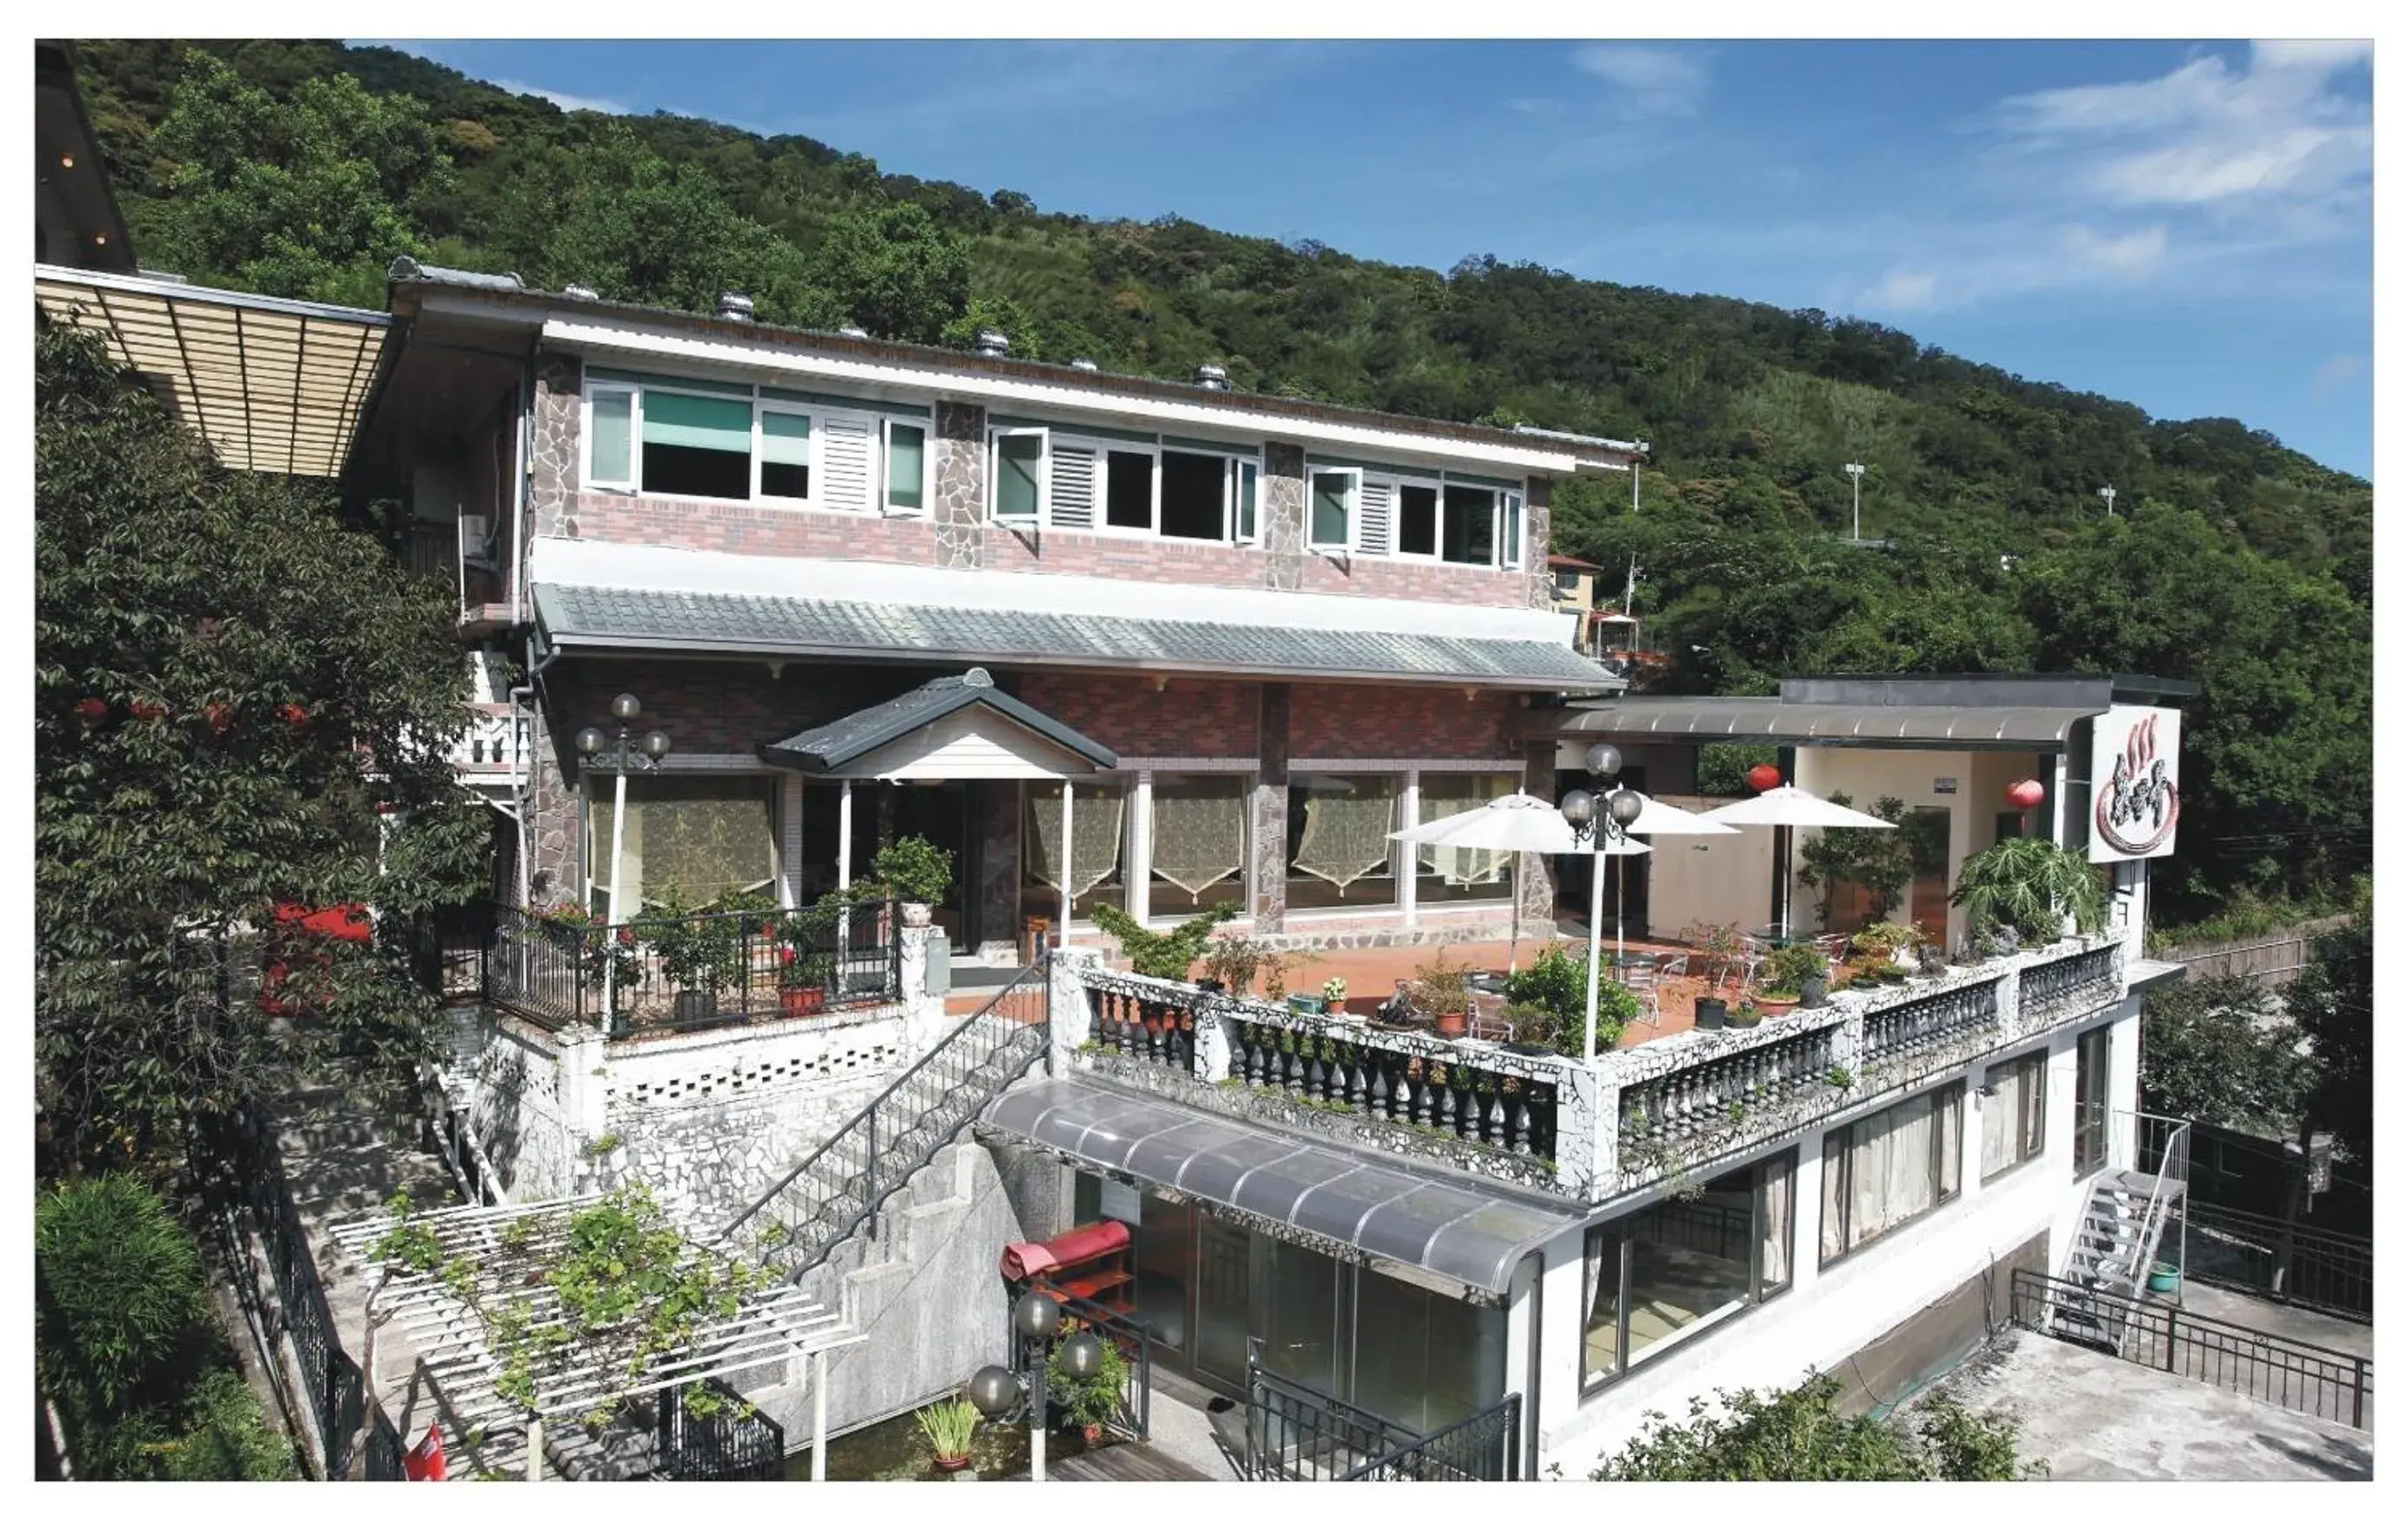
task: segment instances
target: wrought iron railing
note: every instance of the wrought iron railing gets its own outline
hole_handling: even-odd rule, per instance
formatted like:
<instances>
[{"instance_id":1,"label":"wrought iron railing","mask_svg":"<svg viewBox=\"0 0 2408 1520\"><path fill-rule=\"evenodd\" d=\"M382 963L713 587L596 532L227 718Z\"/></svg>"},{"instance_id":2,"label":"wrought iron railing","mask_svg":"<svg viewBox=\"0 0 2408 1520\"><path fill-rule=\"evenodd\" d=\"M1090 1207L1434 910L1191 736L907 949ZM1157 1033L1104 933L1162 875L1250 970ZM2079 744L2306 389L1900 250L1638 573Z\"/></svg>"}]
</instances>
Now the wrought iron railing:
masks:
<instances>
[{"instance_id":1,"label":"wrought iron railing","mask_svg":"<svg viewBox=\"0 0 2408 1520\"><path fill-rule=\"evenodd\" d=\"M2103 1304L2101 1293L2071 1281L2018 1269L2013 1272L2011 1290L2013 1320L2023 1327L2103 1348L2095 1337L2062 1332L2061 1326L2091 1319L2111 1309L2127 1316L2128 1324L2115 1353L2123 1359L2208 1384L2290 1410L2365 1429L2372 1420L2373 1386L2371 1359L2152 1302Z\"/></svg>"},{"instance_id":2,"label":"wrought iron railing","mask_svg":"<svg viewBox=\"0 0 2408 1520\"><path fill-rule=\"evenodd\" d=\"M668 1481L769 1481L781 1477L785 1445L781 1427L716 1377L691 1386L700 1389L709 1404L708 1412L698 1412L686 1386L672 1386L659 1390L655 1426L658 1446L654 1477Z\"/></svg>"},{"instance_id":3,"label":"wrought iron railing","mask_svg":"<svg viewBox=\"0 0 2408 1520\"><path fill-rule=\"evenodd\" d=\"M2186 1278L2306 1307L2358 1321L2371 1322L2372 1303L2372 1240L2186 1198L2183 1209Z\"/></svg>"},{"instance_id":4,"label":"wrought iron railing","mask_svg":"<svg viewBox=\"0 0 2408 1520\"><path fill-rule=\"evenodd\" d=\"M2049 1023L2100 1001L2120 985L2119 947L2112 944L2023 968L2019 977L2018 1017L2024 1024Z\"/></svg>"},{"instance_id":5,"label":"wrought iron railing","mask_svg":"<svg viewBox=\"0 0 2408 1520\"><path fill-rule=\"evenodd\" d=\"M1994 1038L1998 1032L2000 982L1985 981L1952 988L1934 995L1865 1014L1860 1063L1869 1071L1959 1051L1969 1043Z\"/></svg>"},{"instance_id":6,"label":"wrought iron railing","mask_svg":"<svg viewBox=\"0 0 2408 1520\"><path fill-rule=\"evenodd\" d=\"M773 1268L791 1283L825 1260L836 1245L873 1218L883 1202L967 1127L987 1102L1044 1055L1048 1035L1048 968L1041 958L996 993L980 1011L964 1018L927 1053L803 1161L721 1229L714 1242Z\"/></svg>"},{"instance_id":7,"label":"wrought iron railing","mask_svg":"<svg viewBox=\"0 0 2408 1520\"><path fill-rule=\"evenodd\" d=\"M1243 1474L1251 1481L1517 1481L1525 1477L1520 1453L1522 1427L1520 1395L1514 1394L1438 1431L1427 1434L1277 1373L1254 1360L1250 1347L1247 1379L1246 1448L1240 1457Z\"/></svg>"},{"instance_id":8,"label":"wrought iron railing","mask_svg":"<svg viewBox=\"0 0 2408 1520\"><path fill-rule=\"evenodd\" d=\"M407 1479L403 1462L407 1448L402 1434L379 1405L370 1410L364 1460L364 1479L373 1482L398 1482Z\"/></svg>"},{"instance_id":9,"label":"wrought iron railing","mask_svg":"<svg viewBox=\"0 0 2408 1520\"><path fill-rule=\"evenodd\" d=\"M484 959L487 999L550 1027L596 1026L618 1038L713 1028L895 1002L900 995L900 940L892 904L864 903L824 914L816 910L769 910L645 918L616 925L498 907Z\"/></svg>"},{"instance_id":10,"label":"wrought iron railing","mask_svg":"<svg viewBox=\"0 0 2408 1520\"><path fill-rule=\"evenodd\" d=\"M1520 1449L1523 1421L1521 1395L1510 1392L1499 1403L1480 1411L1399 1451L1373 1459L1343 1476L1342 1481L1517 1481L1522 1477Z\"/></svg>"},{"instance_id":11,"label":"wrought iron railing","mask_svg":"<svg viewBox=\"0 0 2408 1520\"><path fill-rule=\"evenodd\" d=\"M1115 1433L1131 1440L1150 1439L1152 1338L1142 1324L1102 1304L1080 1297L1055 1293L1062 1313L1060 1335L1067 1335L1082 1326L1111 1344L1121 1356L1127 1369L1113 1416L1102 1423ZM1029 1344L1016 1334L1010 1338L1009 1369L1017 1374L1030 1370ZM1008 1300L1013 1305L1032 1288L1025 1283L1007 1284Z\"/></svg>"}]
</instances>

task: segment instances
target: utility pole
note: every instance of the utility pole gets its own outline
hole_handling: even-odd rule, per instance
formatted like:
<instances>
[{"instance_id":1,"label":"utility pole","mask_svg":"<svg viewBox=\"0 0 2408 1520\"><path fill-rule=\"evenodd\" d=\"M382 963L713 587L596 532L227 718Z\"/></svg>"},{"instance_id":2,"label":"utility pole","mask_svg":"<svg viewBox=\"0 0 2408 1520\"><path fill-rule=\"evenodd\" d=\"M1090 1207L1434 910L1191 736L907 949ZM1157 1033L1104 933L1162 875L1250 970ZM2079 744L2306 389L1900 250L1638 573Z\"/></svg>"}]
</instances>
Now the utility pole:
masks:
<instances>
[{"instance_id":1,"label":"utility pole","mask_svg":"<svg viewBox=\"0 0 2408 1520\"><path fill-rule=\"evenodd\" d=\"M1867 466L1860 463L1843 464L1843 469L1852 480L1852 539L1861 539L1861 481Z\"/></svg>"},{"instance_id":2,"label":"utility pole","mask_svg":"<svg viewBox=\"0 0 2408 1520\"><path fill-rule=\"evenodd\" d=\"M1630 511L1635 514L1640 509L1640 467L1635 457L1631 462L1630 469L1632 483Z\"/></svg>"},{"instance_id":3,"label":"utility pole","mask_svg":"<svg viewBox=\"0 0 2408 1520\"><path fill-rule=\"evenodd\" d=\"M2099 489L2097 494L2105 500L2107 516L2114 516L2114 501L2117 492L2110 485Z\"/></svg>"}]
</instances>

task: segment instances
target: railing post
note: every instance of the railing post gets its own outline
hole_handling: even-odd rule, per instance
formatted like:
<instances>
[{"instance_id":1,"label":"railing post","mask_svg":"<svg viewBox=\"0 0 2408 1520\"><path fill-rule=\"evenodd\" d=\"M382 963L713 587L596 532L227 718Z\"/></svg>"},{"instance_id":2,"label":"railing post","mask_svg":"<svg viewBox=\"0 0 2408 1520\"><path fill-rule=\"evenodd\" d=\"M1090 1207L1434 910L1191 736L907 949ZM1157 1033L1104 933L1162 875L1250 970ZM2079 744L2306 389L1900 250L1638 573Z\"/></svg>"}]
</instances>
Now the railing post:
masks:
<instances>
[{"instance_id":1,"label":"railing post","mask_svg":"<svg viewBox=\"0 0 2408 1520\"><path fill-rule=\"evenodd\" d=\"M2354 1428L2363 1428L2363 1406L2367 1364L2365 1358L2353 1356L2352 1360L2354 1372L2352 1425Z\"/></svg>"},{"instance_id":2,"label":"railing post","mask_svg":"<svg viewBox=\"0 0 2408 1520\"><path fill-rule=\"evenodd\" d=\"M1060 1078L1069 1074L1071 1053L1088 1040L1092 1025L1092 1014L1087 997L1086 975L1100 964L1100 952L1088 948L1072 948L1057 944L1049 950L1048 996L1047 1075Z\"/></svg>"},{"instance_id":3,"label":"railing post","mask_svg":"<svg viewBox=\"0 0 2408 1520\"><path fill-rule=\"evenodd\" d=\"M2166 1355L2165 1370L2172 1374L2176 1369L2176 1355L2178 1310L2172 1306L2168 1306L2165 1330L2166 1341Z\"/></svg>"}]
</instances>

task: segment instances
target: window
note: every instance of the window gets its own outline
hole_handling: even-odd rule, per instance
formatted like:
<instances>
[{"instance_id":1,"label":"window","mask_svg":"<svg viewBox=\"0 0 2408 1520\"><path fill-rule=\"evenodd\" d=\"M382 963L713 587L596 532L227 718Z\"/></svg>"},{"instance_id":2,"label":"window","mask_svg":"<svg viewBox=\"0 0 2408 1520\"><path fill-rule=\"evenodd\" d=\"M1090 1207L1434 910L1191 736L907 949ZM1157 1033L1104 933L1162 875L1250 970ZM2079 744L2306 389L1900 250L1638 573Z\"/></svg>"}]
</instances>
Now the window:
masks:
<instances>
[{"instance_id":1,"label":"window","mask_svg":"<svg viewBox=\"0 0 2408 1520\"><path fill-rule=\"evenodd\" d=\"M1789 1285L1795 1163L1794 1150L1713 1177L1693 1198L1670 1198L1635 1214L1590 1228L1584 1245L1584 1313L1582 1388L1586 1393L1784 1290Z\"/></svg>"},{"instance_id":2,"label":"window","mask_svg":"<svg viewBox=\"0 0 2408 1520\"><path fill-rule=\"evenodd\" d=\"M1357 908L1393 905L1397 899L1392 844L1386 835L1395 829L1399 777L1386 773L1312 773L1293 779L1288 790L1287 905L1292 910L1338 907Z\"/></svg>"},{"instance_id":3,"label":"window","mask_svg":"<svg viewBox=\"0 0 2408 1520\"><path fill-rule=\"evenodd\" d=\"M1416 847L1415 901L1422 904L1481 900L1512 900L1513 896L1513 852L1425 845ZM1423 772L1420 779L1418 823L1427 823L1483 807L1516 789L1519 774L1460 774Z\"/></svg>"},{"instance_id":4,"label":"window","mask_svg":"<svg viewBox=\"0 0 2408 1520\"><path fill-rule=\"evenodd\" d=\"M1576 597L1579 587L1579 572L1571 569L1558 569L1554 572L1554 584L1555 595L1561 600Z\"/></svg>"},{"instance_id":5,"label":"window","mask_svg":"<svg viewBox=\"0 0 2408 1520\"><path fill-rule=\"evenodd\" d=\"M634 482L635 392L625 388L595 386L591 393L587 482L593 485L632 487Z\"/></svg>"},{"instance_id":6,"label":"window","mask_svg":"<svg viewBox=\"0 0 2408 1520\"><path fill-rule=\"evenodd\" d=\"M1043 430L1022 429L998 431L991 436L993 466L992 514L996 521L1034 525L1039 514L1047 439Z\"/></svg>"},{"instance_id":7,"label":"window","mask_svg":"<svg viewBox=\"0 0 2408 1520\"><path fill-rule=\"evenodd\" d=\"M1503 522L1501 532L1501 563L1508 567L1521 567L1525 562L1523 497L1520 492L1507 491L1500 495L1500 512Z\"/></svg>"},{"instance_id":8,"label":"window","mask_svg":"<svg viewBox=\"0 0 2408 1520\"><path fill-rule=\"evenodd\" d=\"M1448 483L1443 490L1444 516L1440 556L1450 563L1493 566L1497 562L1496 493L1490 489Z\"/></svg>"},{"instance_id":9,"label":"window","mask_svg":"<svg viewBox=\"0 0 2408 1520\"><path fill-rule=\"evenodd\" d=\"M1154 776L1151 790L1149 889L1150 918L1184 918L1226 900L1245 908L1249 778L1234 774L1161 774Z\"/></svg>"},{"instance_id":10,"label":"window","mask_svg":"<svg viewBox=\"0 0 2408 1520\"><path fill-rule=\"evenodd\" d=\"M1440 490L1435 484L1401 483L1398 487L1398 517L1397 553L1435 557L1438 552Z\"/></svg>"},{"instance_id":11,"label":"window","mask_svg":"<svg viewBox=\"0 0 2408 1520\"><path fill-rule=\"evenodd\" d=\"M752 497L752 406L749 399L692 394L647 389L643 396L641 437L641 485L648 493L745 500Z\"/></svg>"},{"instance_id":12,"label":"window","mask_svg":"<svg viewBox=\"0 0 2408 1520\"><path fill-rule=\"evenodd\" d=\"M1151 533L1154 526L1154 457L1151 452L1118 449L1109 451L1106 462L1106 526Z\"/></svg>"},{"instance_id":13,"label":"window","mask_svg":"<svg viewBox=\"0 0 2408 1520\"><path fill-rule=\"evenodd\" d=\"M1310 480L1309 525L1309 547L1316 550L1345 551L1352 547L1351 525L1354 500L1361 479L1359 470L1319 470L1312 472Z\"/></svg>"},{"instance_id":14,"label":"window","mask_svg":"<svg viewBox=\"0 0 2408 1520\"><path fill-rule=\"evenodd\" d=\"M1161 456L1160 532L1163 537L1216 541L1232 538L1227 503L1232 462L1215 456L1167 450Z\"/></svg>"},{"instance_id":15,"label":"window","mask_svg":"<svg viewBox=\"0 0 2408 1520\"><path fill-rule=\"evenodd\" d=\"M1986 1181L2039 1154L2044 1144L2044 1114L2047 1056L2044 1051L1989 1068L1983 1078L1986 1095L1983 1102L1982 1177Z\"/></svg>"},{"instance_id":16,"label":"window","mask_svg":"<svg viewBox=\"0 0 2408 1520\"><path fill-rule=\"evenodd\" d=\"M885 507L896 512L917 512L924 509L925 499L926 430L923 424L890 418L884 422L885 442Z\"/></svg>"},{"instance_id":17,"label":"window","mask_svg":"<svg viewBox=\"0 0 2408 1520\"><path fill-rule=\"evenodd\" d=\"M1025 782L1026 807L1023 852L1022 910L1024 916L1046 918L1058 931L1066 874L1072 893L1072 917L1087 920L1097 902L1126 908L1123 864L1125 829L1125 791L1120 782L1077 784L1073 792L1070 819L1071 854L1068 870L1065 872L1062 847L1064 818L1062 786L1056 782Z\"/></svg>"},{"instance_id":18,"label":"window","mask_svg":"<svg viewBox=\"0 0 2408 1520\"><path fill-rule=\"evenodd\" d=\"M2107 1105L2108 1028L2104 1025L2080 1035L2076 1044L2074 1141L2074 1175L2084 1177L2104 1166L2107 1159Z\"/></svg>"},{"instance_id":19,"label":"window","mask_svg":"<svg viewBox=\"0 0 2408 1520\"><path fill-rule=\"evenodd\" d=\"M1821 1259L1828 1263L1934 1210L1956 1196L1961 1172L1961 1086L1952 1084L1925 1093L1828 1133L1825 1138Z\"/></svg>"},{"instance_id":20,"label":"window","mask_svg":"<svg viewBox=\"0 0 2408 1520\"><path fill-rule=\"evenodd\" d=\"M1230 464L1235 476L1236 523L1233 536L1237 541L1250 543L1257 538L1257 502L1259 465L1252 460L1231 460Z\"/></svg>"},{"instance_id":21,"label":"window","mask_svg":"<svg viewBox=\"0 0 2408 1520\"><path fill-rule=\"evenodd\" d=\"M810 418L806 414L764 407L760 411L761 436L760 495L803 501L810 496Z\"/></svg>"},{"instance_id":22,"label":"window","mask_svg":"<svg viewBox=\"0 0 2408 1520\"><path fill-rule=\"evenodd\" d=\"M695 907L731 890L768 890L777 877L776 837L772 823L773 781L766 777L647 777L628 781L626 820L620 844L622 917L631 917L645 904L677 900ZM607 911L612 869L612 815L615 782L595 776L587 810L587 875L594 911Z\"/></svg>"}]
</instances>

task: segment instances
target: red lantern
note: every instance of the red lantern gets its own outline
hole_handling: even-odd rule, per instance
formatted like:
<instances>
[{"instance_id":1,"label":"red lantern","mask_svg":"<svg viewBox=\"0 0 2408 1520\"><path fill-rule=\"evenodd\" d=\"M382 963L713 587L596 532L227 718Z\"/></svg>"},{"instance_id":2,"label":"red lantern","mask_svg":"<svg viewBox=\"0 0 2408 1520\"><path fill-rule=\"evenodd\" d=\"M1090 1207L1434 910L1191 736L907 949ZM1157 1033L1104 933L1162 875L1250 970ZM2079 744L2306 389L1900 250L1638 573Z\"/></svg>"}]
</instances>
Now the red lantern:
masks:
<instances>
[{"instance_id":1,"label":"red lantern","mask_svg":"<svg viewBox=\"0 0 2408 1520\"><path fill-rule=\"evenodd\" d=\"M2028 811L2036 808L2044 800L2045 792L2042 783L2035 779L2025 779L2012 783L2006 789L2006 800L2014 808Z\"/></svg>"},{"instance_id":2,"label":"red lantern","mask_svg":"<svg viewBox=\"0 0 2408 1520\"><path fill-rule=\"evenodd\" d=\"M212 703L206 707L204 715L212 734L223 736L231 726L234 714L233 709L229 705Z\"/></svg>"},{"instance_id":3,"label":"red lantern","mask_svg":"<svg viewBox=\"0 0 2408 1520\"><path fill-rule=\"evenodd\" d=\"M1746 779L1749 785L1756 792L1762 793L1779 786L1782 782L1781 772L1776 766L1770 764L1760 764L1748 770Z\"/></svg>"},{"instance_id":4,"label":"red lantern","mask_svg":"<svg viewBox=\"0 0 2408 1520\"><path fill-rule=\"evenodd\" d=\"M280 710L280 716L291 726L296 728L305 727L308 722L308 716L305 709L294 703L285 703Z\"/></svg>"},{"instance_id":5,"label":"red lantern","mask_svg":"<svg viewBox=\"0 0 2408 1520\"><path fill-rule=\"evenodd\" d=\"M108 717L108 706L106 700L96 696L87 696L75 703L74 710L78 720L86 729L97 728Z\"/></svg>"},{"instance_id":6,"label":"red lantern","mask_svg":"<svg viewBox=\"0 0 2408 1520\"><path fill-rule=\"evenodd\" d=\"M154 721L164 717L166 710L163 705L138 700L128 703L128 710L134 717L147 721Z\"/></svg>"}]
</instances>

